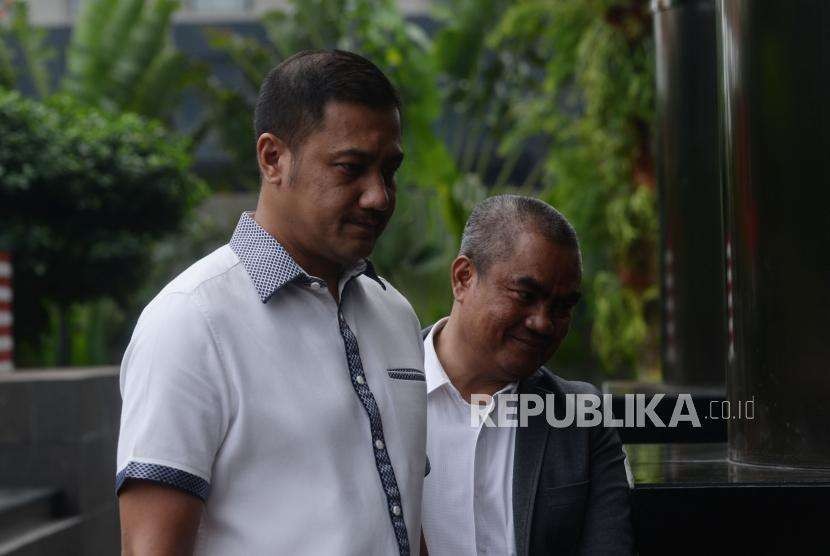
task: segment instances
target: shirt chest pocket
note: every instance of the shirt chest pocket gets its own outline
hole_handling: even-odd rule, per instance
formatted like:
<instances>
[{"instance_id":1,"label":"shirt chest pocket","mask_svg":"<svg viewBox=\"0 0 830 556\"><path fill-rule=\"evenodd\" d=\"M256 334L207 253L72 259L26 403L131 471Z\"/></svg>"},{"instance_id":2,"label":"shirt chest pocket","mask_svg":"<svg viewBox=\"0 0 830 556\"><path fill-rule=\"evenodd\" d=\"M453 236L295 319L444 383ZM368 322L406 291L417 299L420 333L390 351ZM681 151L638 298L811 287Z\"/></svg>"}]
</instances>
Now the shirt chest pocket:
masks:
<instances>
[{"instance_id":1,"label":"shirt chest pocket","mask_svg":"<svg viewBox=\"0 0 830 556\"><path fill-rule=\"evenodd\" d=\"M423 434L425 439L426 415L426 383L424 373L421 369L401 367L389 367L384 374L384 387L388 404L389 414L393 415L396 422L403 434L420 439Z\"/></svg>"},{"instance_id":2,"label":"shirt chest pocket","mask_svg":"<svg viewBox=\"0 0 830 556\"><path fill-rule=\"evenodd\" d=\"M404 380L426 382L424 371L412 368L391 368L387 370L388 377L393 380Z\"/></svg>"}]
</instances>

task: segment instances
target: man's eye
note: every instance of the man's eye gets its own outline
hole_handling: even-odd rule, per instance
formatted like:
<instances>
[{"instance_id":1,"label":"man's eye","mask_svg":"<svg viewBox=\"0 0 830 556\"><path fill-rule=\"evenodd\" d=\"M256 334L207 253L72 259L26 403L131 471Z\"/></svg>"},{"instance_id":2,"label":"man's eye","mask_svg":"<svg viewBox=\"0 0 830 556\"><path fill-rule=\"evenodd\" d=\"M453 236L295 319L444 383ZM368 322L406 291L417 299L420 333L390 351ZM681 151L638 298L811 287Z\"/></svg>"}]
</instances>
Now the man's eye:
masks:
<instances>
[{"instance_id":1,"label":"man's eye","mask_svg":"<svg viewBox=\"0 0 830 556\"><path fill-rule=\"evenodd\" d=\"M564 304L555 304L553 307L553 313L556 317L561 318L567 317L571 316L573 310L576 304L570 303Z\"/></svg>"},{"instance_id":2,"label":"man's eye","mask_svg":"<svg viewBox=\"0 0 830 556\"><path fill-rule=\"evenodd\" d=\"M397 165L389 166L383 169L383 175L391 178L394 178L396 174L399 170L400 169L400 165L396 164Z\"/></svg>"},{"instance_id":3,"label":"man's eye","mask_svg":"<svg viewBox=\"0 0 830 556\"><path fill-rule=\"evenodd\" d=\"M532 292L531 292L524 290L514 290L515 295L522 301L526 302L532 300L533 296Z\"/></svg>"},{"instance_id":4,"label":"man's eye","mask_svg":"<svg viewBox=\"0 0 830 556\"><path fill-rule=\"evenodd\" d=\"M395 189L396 185L395 172L390 173L384 174L384 181L388 189Z\"/></svg>"},{"instance_id":5,"label":"man's eye","mask_svg":"<svg viewBox=\"0 0 830 556\"><path fill-rule=\"evenodd\" d=\"M337 166L346 173L350 175L355 176L362 174L362 166L357 164L347 163L338 163Z\"/></svg>"}]
</instances>

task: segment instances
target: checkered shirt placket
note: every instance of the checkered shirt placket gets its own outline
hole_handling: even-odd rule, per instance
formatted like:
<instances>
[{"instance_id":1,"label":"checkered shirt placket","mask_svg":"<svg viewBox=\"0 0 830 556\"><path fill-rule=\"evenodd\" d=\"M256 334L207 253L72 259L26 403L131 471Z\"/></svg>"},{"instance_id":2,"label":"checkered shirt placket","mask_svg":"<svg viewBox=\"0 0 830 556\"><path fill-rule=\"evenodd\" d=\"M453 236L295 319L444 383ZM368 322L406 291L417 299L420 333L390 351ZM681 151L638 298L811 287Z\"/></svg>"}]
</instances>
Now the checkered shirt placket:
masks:
<instances>
[{"instance_id":1,"label":"checkered shirt placket","mask_svg":"<svg viewBox=\"0 0 830 556\"><path fill-rule=\"evenodd\" d=\"M408 556L410 552L409 539L404 519L400 493L385 441L380 412L375 399L366 381L359 350L357 339L348 325L342 312L342 308L338 308L338 317L340 332L344 342L347 361L353 387L369 418L372 437L372 446L379 475L386 496L388 510L401 556Z\"/></svg>"}]
</instances>

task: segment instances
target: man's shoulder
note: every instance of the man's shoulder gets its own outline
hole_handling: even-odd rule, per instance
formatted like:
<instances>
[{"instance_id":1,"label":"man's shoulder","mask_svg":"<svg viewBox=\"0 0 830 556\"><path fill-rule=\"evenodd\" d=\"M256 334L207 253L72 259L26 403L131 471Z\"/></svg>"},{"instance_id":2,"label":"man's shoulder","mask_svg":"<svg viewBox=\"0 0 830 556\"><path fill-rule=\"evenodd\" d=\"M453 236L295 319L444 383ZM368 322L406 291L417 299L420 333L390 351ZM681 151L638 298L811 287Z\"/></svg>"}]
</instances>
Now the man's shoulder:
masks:
<instances>
[{"instance_id":1,"label":"man's shoulder","mask_svg":"<svg viewBox=\"0 0 830 556\"><path fill-rule=\"evenodd\" d=\"M378 276L376 280L370 276L362 275L360 281L364 288L364 291L374 299L381 303L398 315L402 313L414 315L414 310L409 302L404 295L399 292L390 282L382 277Z\"/></svg>"},{"instance_id":2,"label":"man's shoulder","mask_svg":"<svg viewBox=\"0 0 830 556\"><path fill-rule=\"evenodd\" d=\"M206 283L219 276L223 275L239 263L239 260L229 245L225 244L192 264L172 280L162 289L162 293L191 293L198 289Z\"/></svg>"},{"instance_id":3,"label":"man's shoulder","mask_svg":"<svg viewBox=\"0 0 830 556\"><path fill-rule=\"evenodd\" d=\"M599 389L592 384L584 381L567 380L557 375L545 366L542 366L532 375L525 380L526 385L548 391L555 394L600 394Z\"/></svg>"},{"instance_id":4,"label":"man's shoulder","mask_svg":"<svg viewBox=\"0 0 830 556\"><path fill-rule=\"evenodd\" d=\"M239 259L227 244L222 246L195 262L165 285L151 301L146 306L142 316L153 312L154 307L163 304L172 297L184 297L192 300L197 297L201 298L206 286L215 282L222 277L227 275L231 270L239 264Z\"/></svg>"},{"instance_id":5,"label":"man's shoulder","mask_svg":"<svg viewBox=\"0 0 830 556\"><path fill-rule=\"evenodd\" d=\"M210 322L216 299L222 298L214 293L205 294L204 287L216 285L227 290L219 281L239 260L226 244L194 263L165 286L145 307L138 319L122 362L122 377L129 367L146 368L154 353L163 345L164 357L168 359L181 356L182 360L196 359L204 354L213 341L215 332ZM158 365L159 369L174 369L174 366Z\"/></svg>"}]
</instances>

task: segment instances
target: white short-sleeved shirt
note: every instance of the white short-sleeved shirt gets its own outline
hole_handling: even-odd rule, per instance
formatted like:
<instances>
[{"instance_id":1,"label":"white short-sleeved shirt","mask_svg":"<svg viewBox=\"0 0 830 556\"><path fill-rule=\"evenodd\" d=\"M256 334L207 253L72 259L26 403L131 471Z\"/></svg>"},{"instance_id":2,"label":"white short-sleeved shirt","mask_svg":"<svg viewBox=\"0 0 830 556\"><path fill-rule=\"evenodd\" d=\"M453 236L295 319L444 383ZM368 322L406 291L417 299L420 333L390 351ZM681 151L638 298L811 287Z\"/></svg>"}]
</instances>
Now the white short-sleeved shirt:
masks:
<instances>
[{"instance_id":1,"label":"white short-sleeved shirt","mask_svg":"<svg viewBox=\"0 0 830 556\"><path fill-rule=\"evenodd\" d=\"M341 278L339 306L321 281L304 273L287 252L246 213L242 217L230 242L193 265L164 288L143 311L123 359L120 380L123 402L117 464L116 489L128 479L151 480L184 490L205 500L195 553L215 555L284 554L334 554L379 555L419 553L421 495L426 463L426 396L419 323L407 301L377 275L365 260Z\"/></svg>"}]
</instances>

